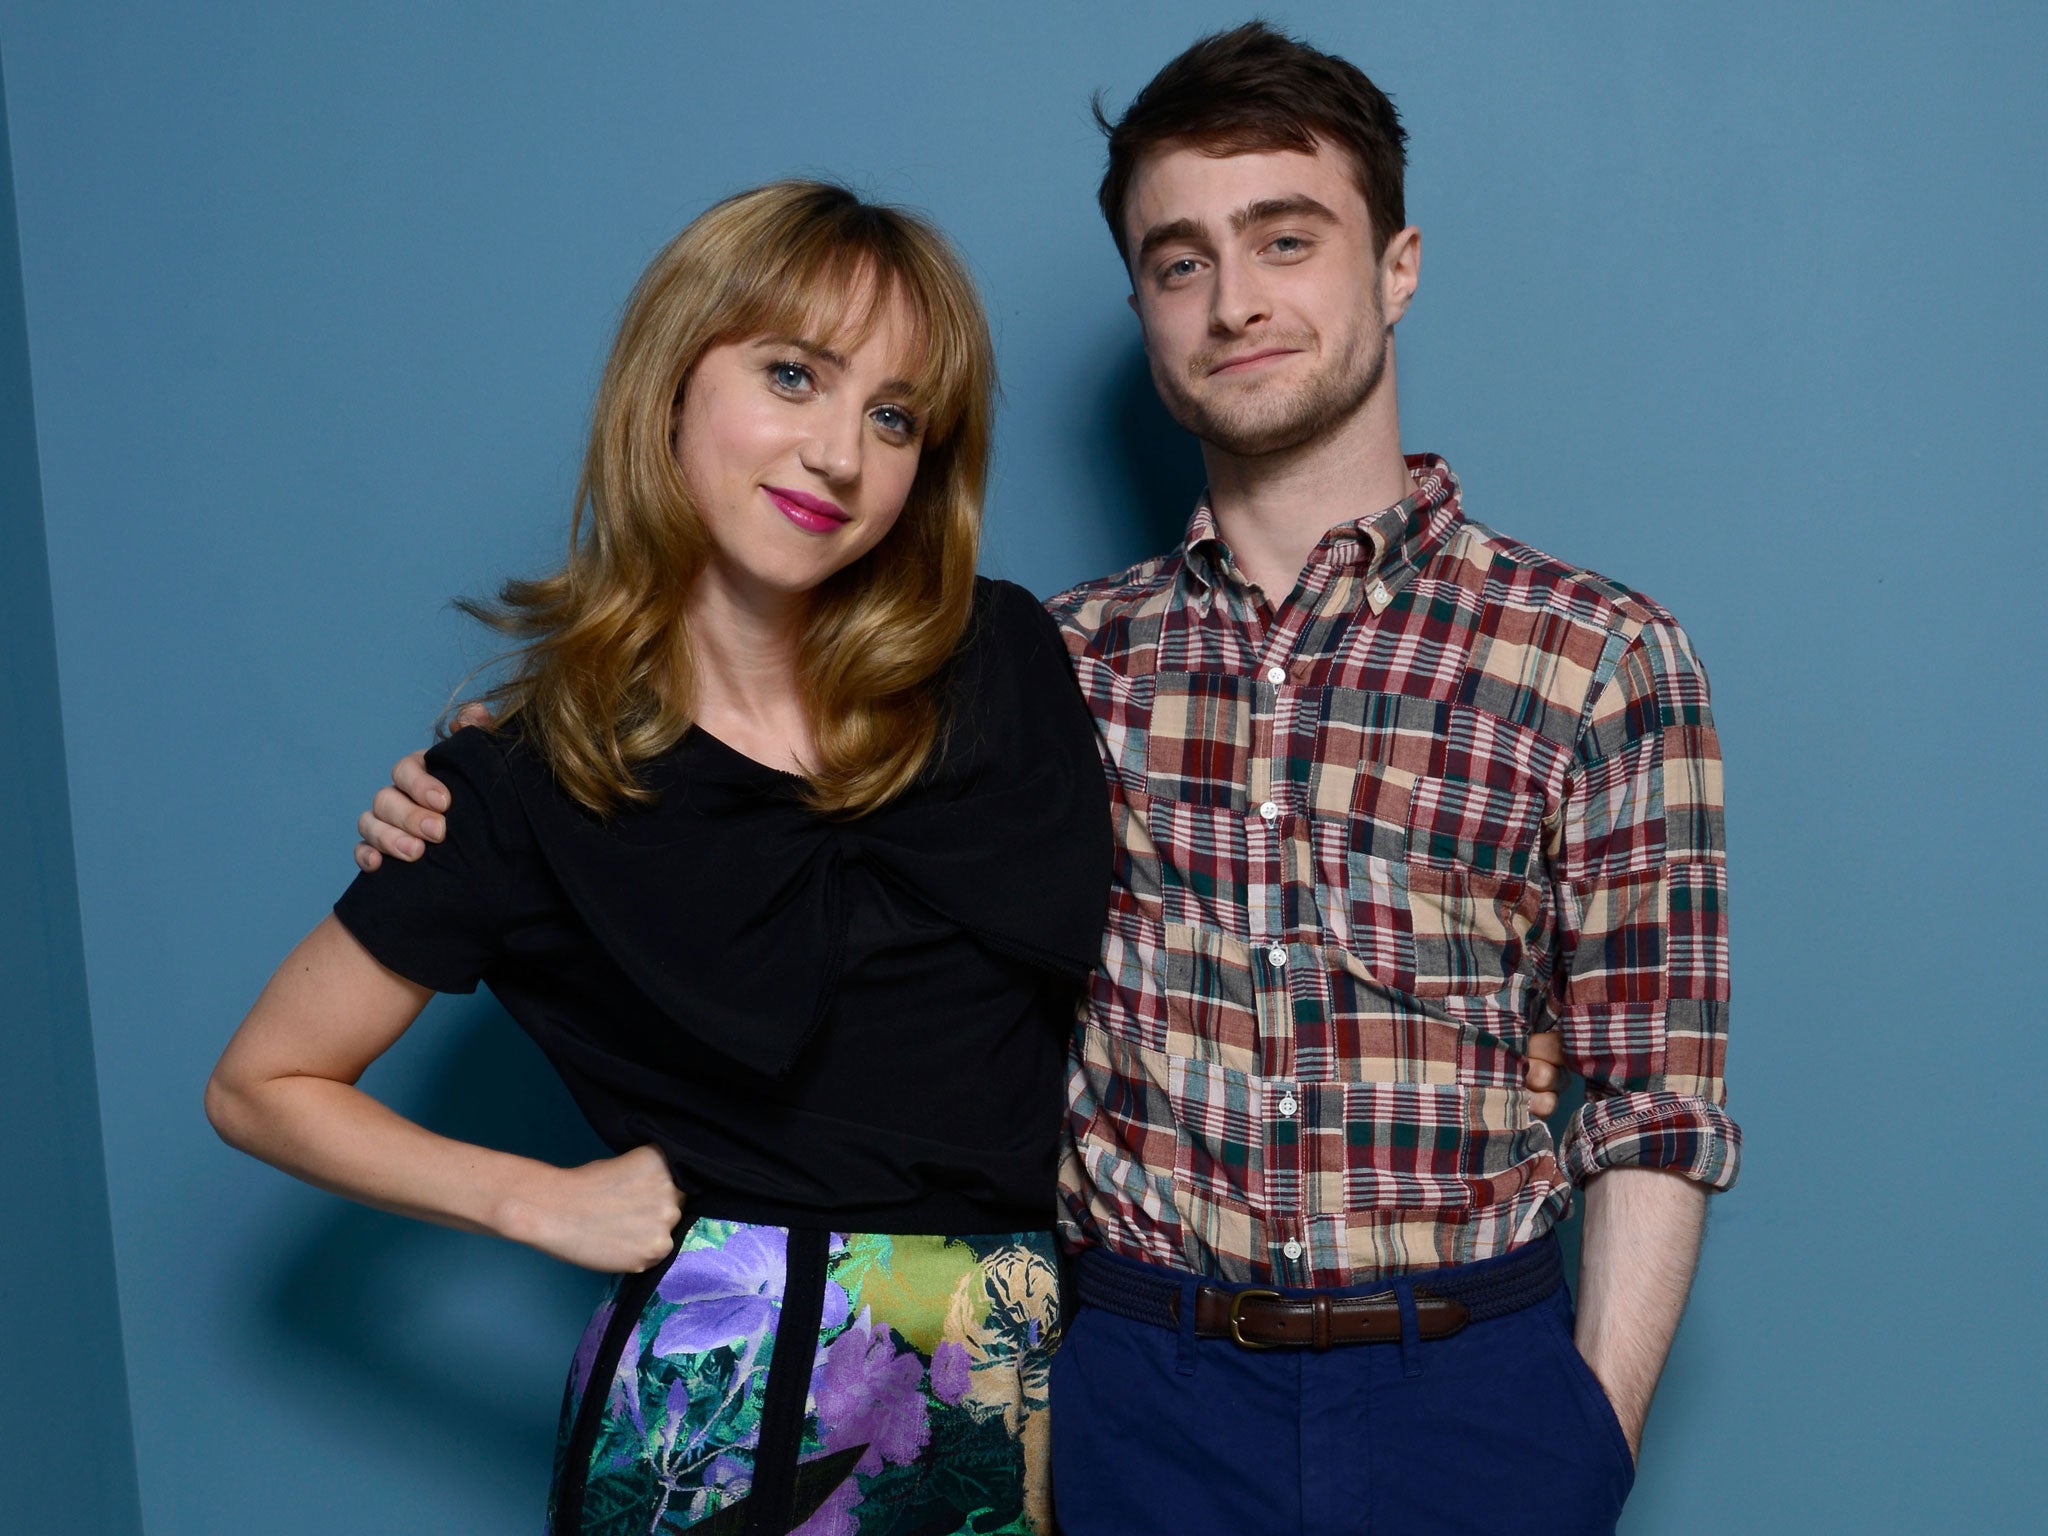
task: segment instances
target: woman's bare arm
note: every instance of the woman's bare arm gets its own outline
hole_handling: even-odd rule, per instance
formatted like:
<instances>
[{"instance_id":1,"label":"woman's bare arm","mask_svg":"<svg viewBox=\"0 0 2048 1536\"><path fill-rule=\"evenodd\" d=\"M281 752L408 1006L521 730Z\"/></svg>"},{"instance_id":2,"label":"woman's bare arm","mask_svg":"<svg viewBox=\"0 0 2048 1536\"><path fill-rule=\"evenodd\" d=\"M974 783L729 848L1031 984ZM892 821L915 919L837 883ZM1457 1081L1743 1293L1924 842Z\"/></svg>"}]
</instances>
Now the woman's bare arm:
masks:
<instances>
[{"instance_id":1,"label":"woman's bare arm","mask_svg":"<svg viewBox=\"0 0 2048 1536\"><path fill-rule=\"evenodd\" d=\"M663 1158L650 1146L568 1170L438 1135L393 1111L355 1086L366 1068L405 1031L433 993L383 966L330 914L296 947L274 974L215 1066L204 1096L208 1117L226 1142L315 1185L383 1209L457 1228L510 1238L584 1267L605 1271L643 1270L667 1255L682 1207Z\"/></svg>"}]
</instances>

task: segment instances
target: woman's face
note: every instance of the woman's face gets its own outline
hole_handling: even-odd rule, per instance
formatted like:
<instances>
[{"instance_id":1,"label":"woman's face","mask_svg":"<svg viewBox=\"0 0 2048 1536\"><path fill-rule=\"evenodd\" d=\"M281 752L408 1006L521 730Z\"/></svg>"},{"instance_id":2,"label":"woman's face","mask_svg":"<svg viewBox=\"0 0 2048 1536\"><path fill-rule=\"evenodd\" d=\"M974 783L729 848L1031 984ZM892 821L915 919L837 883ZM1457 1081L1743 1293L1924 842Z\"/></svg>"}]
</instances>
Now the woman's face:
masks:
<instances>
[{"instance_id":1,"label":"woman's face","mask_svg":"<svg viewBox=\"0 0 2048 1536\"><path fill-rule=\"evenodd\" d=\"M923 427L908 408L910 320L900 299L891 296L861 344L841 354L815 338L764 336L710 348L693 368L672 418L672 449L713 544L707 575L750 604L802 596L873 548L891 529L909 496L919 463Z\"/></svg>"}]
</instances>

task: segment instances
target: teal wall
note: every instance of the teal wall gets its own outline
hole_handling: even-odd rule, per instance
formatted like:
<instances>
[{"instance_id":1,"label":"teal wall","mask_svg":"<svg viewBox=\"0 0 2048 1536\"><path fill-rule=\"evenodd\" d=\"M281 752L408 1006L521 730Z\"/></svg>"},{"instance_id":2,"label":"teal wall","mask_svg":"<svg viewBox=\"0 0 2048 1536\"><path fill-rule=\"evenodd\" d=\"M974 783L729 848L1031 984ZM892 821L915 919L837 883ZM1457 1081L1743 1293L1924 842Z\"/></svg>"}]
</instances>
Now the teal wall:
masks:
<instances>
[{"instance_id":1,"label":"teal wall","mask_svg":"<svg viewBox=\"0 0 2048 1536\"><path fill-rule=\"evenodd\" d=\"M11 724L61 703L65 764L50 724L9 737L6 835L51 851L5 865L8 955L44 921L55 1033L4 1080L10 1202L51 1223L76 1333L8 1313L9 1347L88 1415L86 1449L25 1403L38 1443L127 1472L90 1115L96 1082L141 1511L149 1535L534 1530L563 1368L594 1284L528 1253L351 1209L222 1149L198 1111L205 1071L271 967L346 882L353 816L484 647L444 606L559 550L589 392L625 290L662 238L718 195L772 175L823 170L931 210L967 249L995 313L1006 385L988 564L1043 591L1171 542L1192 492L1194 456L1150 401L1114 254L1091 205L1101 152L1085 103L1099 85L1117 105L1195 33L1243 17L1235 2L735 6L639 0L574 5L0 0L55 650L40 612L12 449L4 568ZM2048 1497L2037 1388L2048 1375L2037 1101L2047 1074L2031 891L2045 857L2040 602L2048 576L2048 215L2042 13L1994 4L1407 5L1298 0L1271 13L1360 62L1395 95L1414 131L1409 209L1426 234L1422 292L1400 338L1408 443L1449 457L1479 518L1655 594L1686 621L1711 669L1728 753L1736 986L1730 1091L1749 1138L1744 1184L1717 1204L1698 1290L1653 1419L1626 1530L1644 1534L2026 1529ZM486 998L437 1003L369 1085L443 1129L566 1159L589 1147L556 1086ZM67 791L81 929L73 930L61 836ZM53 1341L98 1364L51 1383Z\"/></svg>"},{"instance_id":2,"label":"teal wall","mask_svg":"<svg viewBox=\"0 0 2048 1536\"><path fill-rule=\"evenodd\" d=\"M128 1536L141 1530L78 903L32 394L7 135L5 89L0 86L0 1235L0 1513L0 1527L21 1533L70 1532L80 1536Z\"/></svg>"}]
</instances>

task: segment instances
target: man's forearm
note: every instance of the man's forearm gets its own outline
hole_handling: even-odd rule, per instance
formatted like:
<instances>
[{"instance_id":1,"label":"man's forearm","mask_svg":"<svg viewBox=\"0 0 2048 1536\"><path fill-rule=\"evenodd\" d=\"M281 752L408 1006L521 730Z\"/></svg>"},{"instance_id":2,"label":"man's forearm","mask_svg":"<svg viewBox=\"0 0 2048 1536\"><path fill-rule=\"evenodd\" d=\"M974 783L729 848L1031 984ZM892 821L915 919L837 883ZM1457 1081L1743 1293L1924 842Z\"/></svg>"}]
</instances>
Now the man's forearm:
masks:
<instances>
[{"instance_id":1,"label":"man's forearm","mask_svg":"<svg viewBox=\"0 0 2048 1536\"><path fill-rule=\"evenodd\" d=\"M1673 1174L1635 1167L1605 1170L1586 1186L1575 1342L1609 1396L1633 1451L1639 1450L1643 1423L1686 1301L1696 1265L1705 1213L1706 1194L1697 1184Z\"/></svg>"}]
</instances>

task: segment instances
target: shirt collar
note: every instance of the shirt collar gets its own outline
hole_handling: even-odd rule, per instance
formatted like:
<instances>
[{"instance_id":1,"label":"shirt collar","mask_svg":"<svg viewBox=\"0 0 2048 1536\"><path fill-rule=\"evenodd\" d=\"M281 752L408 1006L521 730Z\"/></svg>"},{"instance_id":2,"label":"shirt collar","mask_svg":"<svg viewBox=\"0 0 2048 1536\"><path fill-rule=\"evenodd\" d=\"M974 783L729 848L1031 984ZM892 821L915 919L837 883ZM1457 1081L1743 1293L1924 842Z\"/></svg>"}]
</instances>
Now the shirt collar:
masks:
<instances>
[{"instance_id":1,"label":"shirt collar","mask_svg":"<svg viewBox=\"0 0 2048 1536\"><path fill-rule=\"evenodd\" d=\"M1460 483L1446 461L1434 454L1415 454L1404 458L1412 488L1406 498L1376 513L1331 526L1309 556L1309 564L1358 565L1364 574L1376 574L1389 589L1398 588L1425 560L1451 526L1462 517ZM1192 580L1205 590L1244 582L1221 535L1206 491L1188 526L1182 545L1183 566Z\"/></svg>"}]
</instances>

